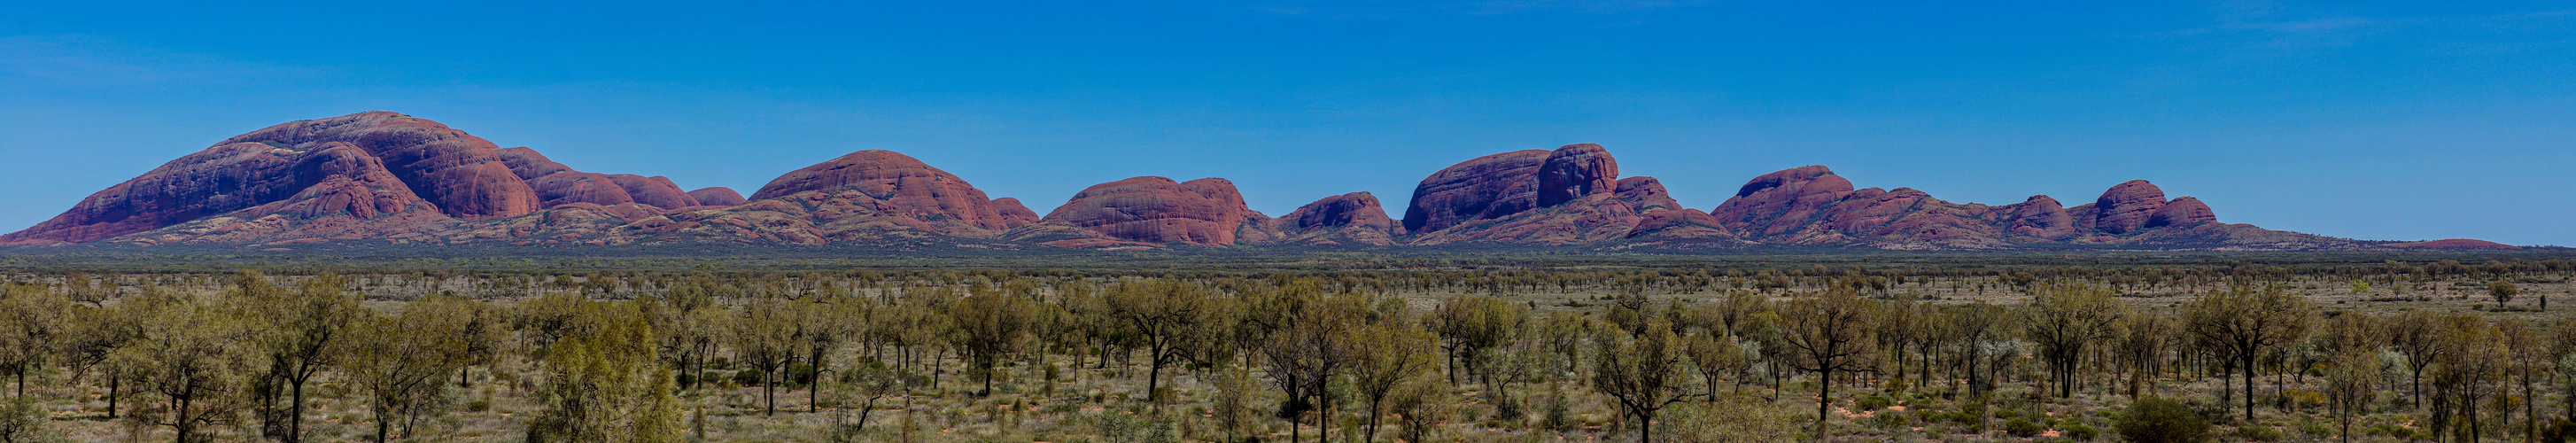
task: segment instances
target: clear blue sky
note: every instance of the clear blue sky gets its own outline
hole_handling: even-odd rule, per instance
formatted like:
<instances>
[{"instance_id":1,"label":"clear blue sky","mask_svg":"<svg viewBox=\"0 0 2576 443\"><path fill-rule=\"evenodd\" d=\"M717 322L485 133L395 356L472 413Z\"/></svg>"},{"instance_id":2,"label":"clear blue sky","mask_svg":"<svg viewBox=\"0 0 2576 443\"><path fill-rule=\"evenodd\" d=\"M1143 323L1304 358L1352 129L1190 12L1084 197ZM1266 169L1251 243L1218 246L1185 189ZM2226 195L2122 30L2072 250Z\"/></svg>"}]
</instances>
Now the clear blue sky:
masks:
<instances>
[{"instance_id":1,"label":"clear blue sky","mask_svg":"<svg viewBox=\"0 0 2576 443\"><path fill-rule=\"evenodd\" d=\"M1398 212L1416 181L1474 155L1583 142L1608 145L1628 175L1659 176L1688 207L1710 209L1756 174L1809 164L1827 164L1862 187L1917 187L1949 201L2003 204L2044 193L2075 205L2122 181L2142 178L2212 204L2222 221L2364 239L2482 238L2514 244L2576 244L2576 27L2576 2L1838 2L1526 1L1444 2L896 3L841 6L747 2L526 6L537 2L339 2L232 7L199 2L0 2L0 159L0 231L14 231L55 215L87 195L229 136L287 121L387 109L439 121L508 146L530 146L580 170L669 176L685 187L730 186L748 193L778 174L862 148L903 151L1044 213L1087 185L1140 175L1231 178L1257 209L1275 216L1325 195L1372 190Z\"/></svg>"}]
</instances>

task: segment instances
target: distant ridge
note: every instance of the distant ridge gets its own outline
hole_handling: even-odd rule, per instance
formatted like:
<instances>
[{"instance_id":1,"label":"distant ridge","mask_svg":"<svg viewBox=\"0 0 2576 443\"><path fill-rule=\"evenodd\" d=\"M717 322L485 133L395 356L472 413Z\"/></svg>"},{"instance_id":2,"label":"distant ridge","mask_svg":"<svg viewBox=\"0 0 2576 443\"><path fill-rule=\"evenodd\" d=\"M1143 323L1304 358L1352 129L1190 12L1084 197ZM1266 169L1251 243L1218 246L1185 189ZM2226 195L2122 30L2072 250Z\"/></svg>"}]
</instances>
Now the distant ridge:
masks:
<instances>
[{"instance_id":1,"label":"distant ridge","mask_svg":"<svg viewBox=\"0 0 2576 443\"><path fill-rule=\"evenodd\" d=\"M1706 211L1681 206L1654 177L1622 177L1608 148L1589 143L1480 156L1436 171L1419 182L1398 219L1365 191L1326 197L1275 219L1248 208L1234 183L1217 177L1188 180L1143 176L1092 186L1042 216L1014 198L991 198L962 178L891 150L860 151L784 174L747 197L722 186L687 191L666 177L581 172L525 147L505 148L441 124L389 111L284 123L225 140L95 194L45 223L0 237L0 245L239 245L262 248L320 242L412 244L581 245L733 244L738 245L871 245L951 242L989 247L1156 249L1199 247L1275 247L1377 248L1488 244L1584 250L1840 247L1909 250L2104 249L2313 251L2318 250L2519 249L2499 243L2462 239L2402 243L2345 239L2221 223L2212 208L2192 197L2172 198L2144 179L2120 183L2088 203L2068 207L2045 195L2002 206L1942 201L1914 188L1858 188L1823 165L1799 167L1754 177L1728 200Z\"/></svg>"}]
</instances>

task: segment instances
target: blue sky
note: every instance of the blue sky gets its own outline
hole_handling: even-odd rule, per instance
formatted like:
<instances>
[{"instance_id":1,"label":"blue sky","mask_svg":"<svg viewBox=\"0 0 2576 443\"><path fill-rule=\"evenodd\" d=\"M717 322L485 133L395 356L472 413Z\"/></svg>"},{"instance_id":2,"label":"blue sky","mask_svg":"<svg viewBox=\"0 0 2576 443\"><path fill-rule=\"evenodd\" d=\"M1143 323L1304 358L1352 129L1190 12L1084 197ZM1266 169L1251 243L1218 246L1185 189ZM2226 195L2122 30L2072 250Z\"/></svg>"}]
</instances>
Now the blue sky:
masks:
<instances>
[{"instance_id":1,"label":"blue sky","mask_svg":"<svg viewBox=\"0 0 2576 443\"><path fill-rule=\"evenodd\" d=\"M1134 176L1225 177L1239 184L1254 208L1275 216L1325 195L1371 190L1398 211L1417 180L1475 155L1593 141L1611 148L1626 175L1658 176L1686 206L1711 209L1754 175L1802 165L1827 164L1862 187L1913 187L1950 201L2004 204L2038 193L2081 204L2121 181L2141 178L2212 204L2222 221L2364 239L2480 238L2518 244L2576 245L2576 173L2576 1L2454 2L1940 2L1564 1L1436 2L916 2L830 6L792 3L521 5L534 2L281 2L251 8L191 2L0 2L0 159L0 232L40 223L91 193L230 136L287 121L388 109L442 122L507 146L530 146L582 171L667 175L685 187L730 186L748 193L778 174L859 149L895 149L960 175L995 196L1019 197L1043 213L1088 185Z\"/></svg>"}]
</instances>

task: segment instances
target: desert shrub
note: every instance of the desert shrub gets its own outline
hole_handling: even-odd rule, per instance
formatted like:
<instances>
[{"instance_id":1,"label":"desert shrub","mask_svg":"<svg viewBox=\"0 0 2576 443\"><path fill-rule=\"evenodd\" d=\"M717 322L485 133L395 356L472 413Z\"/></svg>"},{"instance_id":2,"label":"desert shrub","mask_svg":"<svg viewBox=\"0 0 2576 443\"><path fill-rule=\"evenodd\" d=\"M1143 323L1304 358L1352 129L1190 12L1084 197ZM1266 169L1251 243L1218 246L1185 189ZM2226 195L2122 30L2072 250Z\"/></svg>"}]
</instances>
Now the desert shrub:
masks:
<instances>
[{"instance_id":1,"label":"desert shrub","mask_svg":"<svg viewBox=\"0 0 2576 443\"><path fill-rule=\"evenodd\" d=\"M2233 435L2248 441L2268 442L2279 441L2286 439L2286 435L2278 429L2257 424L2237 427Z\"/></svg>"},{"instance_id":2,"label":"desert shrub","mask_svg":"<svg viewBox=\"0 0 2576 443\"><path fill-rule=\"evenodd\" d=\"M60 431L53 426L53 419L38 402L28 396L21 396L0 403L0 441L13 442L69 442Z\"/></svg>"},{"instance_id":3,"label":"desert shrub","mask_svg":"<svg viewBox=\"0 0 2576 443\"><path fill-rule=\"evenodd\" d=\"M1881 409L1896 404L1893 400L1881 395L1872 395L1856 401L1856 404L1861 410L1868 411Z\"/></svg>"},{"instance_id":4,"label":"desert shrub","mask_svg":"<svg viewBox=\"0 0 2576 443\"><path fill-rule=\"evenodd\" d=\"M1908 415L1892 411L1877 413L1870 420L1878 426L1890 428L1904 427L1912 424L1912 419Z\"/></svg>"},{"instance_id":5,"label":"desert shrub","mask_svg":"<svg viewBox=\"0 0 2576 443\"><path fill-rule=\"evenodd\" d=\"M2020 414L2018 411L2008 408L2001 408L1994 411L1992 415L1996 418L2009 420L2010 419L2018 418Z\"/></svg>"},{"instance_id":6,"label":"desert shrub","mask_svg":"<svg viewBox=\"0 0 2576 443\"><path fill-rule=\"evenodd\" d=\"M746 386L756 386L760 384L763 378L764 374L760 369L755 368L739 370L734 374L733 379L736 384Z\"/></svg>"},{"instance_id":7,"label":"desert shrub","mask_svg":"<svg viewBox=\"0 0 2576 443\"><path fill-rule=\"evenodd\" d=\"M2043 426L2022 418L2014 418L2006 421L2004 425L2004 430L2010 434L2019 437L2035 437L2047 429Z\"/></svg>"},{"instance_id":8,"label":"desert shrub","mask_svg":"<svg viewBox=\"0 0 2576 443\"><path fill-rule=\"evenodd\" d=\"M1806 418L1793 409L1750 398L1735 398L1709 402L1696 402L1675 406L1664 413L1657 434L1658 440L1685 443L1710 442L1794 441Z\"/></svg>"},{"instance_id":9,"label":"desert shrub","mask_svg":"<svg viewBox=\"0 0 2576 443\"><path fill-rule=\"evenodd\" d=\"M2062 429L2064 437L2080 441L2091 441L2099 438L2101 432L2097 428L2079 423L2066 426Z\"/></svg>"},{"instance_id":10,"label":"desert shrub","mask_svg":"<svg viewBox=\"0 0 2576 443\"><path fill-rule=\"evenodd\" d=\"M2172 400L2161 398L2144 398L2135 402L2121 414L2116 426L2117 431L2129 441L2139 443L2192 443L2208 441L2210 423L2189 406Z\"/></svg>"},{"instance_id":11,"label":"desert shrub","mask_svg":"<svg viewBox=\"0 0 2576 443\"><path fill-rule=\"evenodd\" d=\"M467 403L465 409L470 412L483 412L491 410L491 403L487 400L474 400Z\"/></svg>"}]
</instances>

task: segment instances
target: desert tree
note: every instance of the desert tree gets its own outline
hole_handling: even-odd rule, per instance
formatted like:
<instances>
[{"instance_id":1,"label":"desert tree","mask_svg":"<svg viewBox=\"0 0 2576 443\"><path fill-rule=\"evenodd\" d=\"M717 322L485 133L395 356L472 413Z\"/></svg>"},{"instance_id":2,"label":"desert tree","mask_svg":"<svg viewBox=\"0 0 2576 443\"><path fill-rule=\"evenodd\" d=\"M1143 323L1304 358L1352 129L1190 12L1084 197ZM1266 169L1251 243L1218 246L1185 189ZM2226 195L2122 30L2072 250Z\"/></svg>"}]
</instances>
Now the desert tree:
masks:
<instances>
[{"instance_id":1,"label":"desert tree","mask_svg":"<svg viewBox=\"0 0 2576 443\"><path fill-rule=\"evenodd\" d=\"M253 320L257 343L266 355L270 369L266 380L283 383L290 392L290 402L285 412L264 414L263 422L273 426L284 425L277 437L286 442L301 441L306 386L311 379L338 361L346 335L345 331L364 309L356 292L348 290L348 278L327 272L297 281L292 289L268 287L257 273L244 273L237 285L241 290L235 307L242 310L242 316ZM268 386L262 386L262 411L273 410L265 399L271 397Z\"/></svg>"},{"instance_id":2,"label":"desert tree","mask_svg":"<svg viewBox=\"0 0 2576 443\"><path fill-rule=\"evenodd\" d=\"M1512 340L1527 317L1527 312L1520 307L1495 298L1483 296L1454 296L1441 301L1428 319L1428 326L1440 336L1440 349L1447 355L1450 382L1456 384L1463 360L1465 372L1471 375L1478 374L1473 357Z\"/></svg>"},{"instance_id":3,"label":"desert tree","mask_svg":"<svg viewBox=\"0 0 2576 443\"><path fill-rule=\"evenodd\" d=\"M27 376L30 369L40 364L65 339L71 302L60 293L40 287L12 285L0 298L0 368L9 371L16 379L16 396L25 396Z\"/></svg>"},{"instance_id":4,"label":"desert tree","mask_svg":"<svg viewBox=\"0 0 2576 443\"><path fill-rule=\"evenodd\" d=\"M1415 376L1436 364L1433 358L1435 337L1402 318L1374 322L1344 330L1352 335L1348 364L1344 366L1352 390L1368 404L1367 426L1362 442L1373 442L1388 397Z\"/></svg>"},{"instance_id":5,"label":"desert tree","mask_svg":"<svg viewBox=\"0 0 2576 443\"><path fill-rule=\"evenodd\" d=\"M2073 397L2083 358L2088 354L2088 347L2095 343L2109 341L2113 332L2112 327L2125 313L2125 307L2112 299L2110 289L2079 283L2058 282L2034 285L2029 301L2022 307L2020 318L2022 335L2038 346L2041 358L2048 364L2058 397Z\"/></svg>"},{"instance_id":6,"label":"desert tree","mask_svg":"<svg viewBox=\"0 0 2576 443\"><path fill-rule=\"evenodd\" d=\"M124 369L139 388L158 395L163 403L136 410L131 418L173 429L179 442L202 441L201 428L229 423L252 401L249 391L256 388L251 372L259 370L260 351L254 341L257 333L248 320L240 318L217 301L188 295L171 294L121 302L136 304L142 318L148 318L133 345L113 350L108 363Z\"/></svg>"},{"instance_id":7,"label":"desert tree","mask_svg":"<svg viewBox=\"0 0 2576 443\"><path fill-rule=\"evenodd\" d=\"M548 351L541 370L544 380L540 395L540 409L528 420L526 441L535 443L558 442L634 442L675 443L683 439L674 375L658 361L656 339L648 318L630 302L602 302L580 301L572 308L585 326L559 338Z\"/></svg>"},{"instance_id":8,"label":"desert tree","mask_svg":"<svg viewBox=\"0 0 2576 443\"><path fill-rule=\"evenodd\" d=\"M952 340L963 354L970 369L982 379L982 387L977 396L990 395L996 364L1006 355L1019 352L1029 338L1034 307L1030 299L989 291L976 291L957 302L952 311L956 326L957 337Z\"/></svg>"},{"instance_id":9,"label":"desert tree","mask_svg":"<svg viewBox=\"0 0 2576 443\"><path fill-rule=\"evenodd\" d=\"M1817 407L1817 436L1825 435L1834 377L1839 372L1867 369L1874 351L1869 333L1877 308L1869 300L1861 299L1853 290L1836 288L1819 293L1800 295L1779 308L1786 343L1793 358L1792 363L1802 370L1818 374L1819 396Z\"/></svg>"},{"instance_id":10,"label":"desert tree","mask_svg":"<svg viewBox=\"0 0 2576 443\"><path fill-rule=\"evenodd\" d=\"M2149 310L2132 313L2120 318L2114 329L2116 342L2112 343L2126 372L2126 391L2133 401L2141 396L2141 392L2157 372L2177 332L2172 318L2160 312Z\"/></svg>"},{"instance_id":11,"label":"desert tree","mask_svg":"<svg viewBox=\"0 0 2576 443\"><path fill-rule=\"evenodd\" d=\"M1605 328L1597 332L1592 385L1595 390L1611 398L1624 417L1638 423L1640 443L1652 441L1652 428L1658 412L1670 405L1688 400L1691 392L1683 365L1686 358L1686 344L1673 332L1670 321L1659 316L1645 316L1634 330Z\"/></svg>"},{"instance_id":12,"label":"desert tree","mask_svg":"<svg viewBox=\"0 0 2576 443\"><path fill-rule=\"evenodd\" d=\"M2426 310L2410 310L2398 315L2386 323L2384 331L2388 344L2403 356L2409 373L2409 403L2420 409L2424 404L2421 386L2424 373L2440 356L2449 352L2452 341L2442 340L2442 319L2440 315Z\"/></svg>"},{"instance_id":13,"label":"desert tree","mask_svg":"<svg viewBox=\"0 0 2576 443\"><path fill-rule=\"evenodd\" d=\"M2263 352L2298 339L2306 333L2317 314L2313 304L2276 286L2258 289L2241 285L2229 290L2208 293L2186 303L2183 310L2188 330L2223 353L2234 357L2247 378L2244 388L2244 410L2247 421L2253 418L2254 395L2253 380L2257 363Z\"/></svg>"},{"instance_id":14,"label":"desert tree","mask_svg":"<svg viewBox=\"0 0 2576 443\"><path fill-rule=\"evenodd\" d=\"M1361 325L1373 305L1366 296L1346 293L1325 295L1308 287L1282 294L1274 300L1276 312L1285 314L1271 319L1276 326L1266 334L1262 353L1267 365L1265 374L1275 387L1287 394L1288 400L1277 410L1281 417L1292 424L1291 440L1296 439L1298 419L1310 411L1317 417L1318 442L1328 441L1333 393L1327 386L1349 361L1354 350L1346 330Z\"/></svg>"},{"instance_id":15,"label":"desert tree","mask_svg":"<svg viewBox=\"0 0 2576 443\"><path fill-rule=\"evenodd\" d=\"M107 414L109 418L116 418L126 372L110 358L117 350L134 344L142 335L143 319L136 318L135 311L144 303L121 303L114 306L99 307L87 306L74 306L68 319L72 326L60 348L61 359L76 377L95 375L98 380L105 383L108 390L104 397L107 402Z\"/></svg>"},{"instance_id":16,"label":"desert tree","mask_svg":"<svg viewBox=\"0 0 2576 443\"><path fill-rule=\"evenodd\" d=\"M2522 292L2520 288L2511 281L2498 280L2489 283L2487 287L2489 294L2496 300L2497 306L2501 308Z\"/></svg>"},{"instance_id":17,"label":"desert tree","mask_svg":"<svg viewBox=\"0 0 2576 443\"><path fill-rule=\"evenodd\" d=\"M2342 441L2349 442L2351 438L2351 417L2356 413L2366 412L2377 390L2377 383L2384 374L2382 361L2373 350L2361 348L2345 348L2335 354L2326 368L2327 390L2340 428Z\"/></svg>"},{"instance_id":18,"label":"desert tree","mask_svg":"<svg viewBox=\"0 0 2576 443\"><path fill-rule=\"evenodd\" d=\"M1124 282L1108 291L1102 299L1101 320L1111 323L1127 332L1148 351L1149 369L1146 391L1148 401L1160 406L1159 380L1162 370L1169 365L1190 358L1195 350L1188 346L1208 336L1221 336L1224 325L1219 317L1221 301L1207 288L1197 284L1167 281Z\"/></svg>"},{"instance_id":19,"label":"desert tree","mask_svg":"<svg viewBox=\"0 0 2576 443\"><path fill-rule=\"evenodd\" d=\"M376 442L389 441L395 422L402 421L403 435L412 435L412 425L428 405L437 403L445 396L444 375L469 363L469 325L473 320L474 302L443 296L430 296L410 301L398 315L362 313L352 318L342 346L344 357L336 366L350 384L367 394L376 423Z\"/></svg>"},{"instance_id":20,"label":"desert tree","mask_svg":"<svg viewBox=\"0 0 2576 443\"><path fill-rule=\"evenodd\" d=\"M800 353L797 302L772 298L754 299L743 305L734 323L735 328L730 334L737 361L759 372L767 415L774 415L776 410L775 386L780 378L779 374L786 364Z\"/></svg>"}]
</instances>

